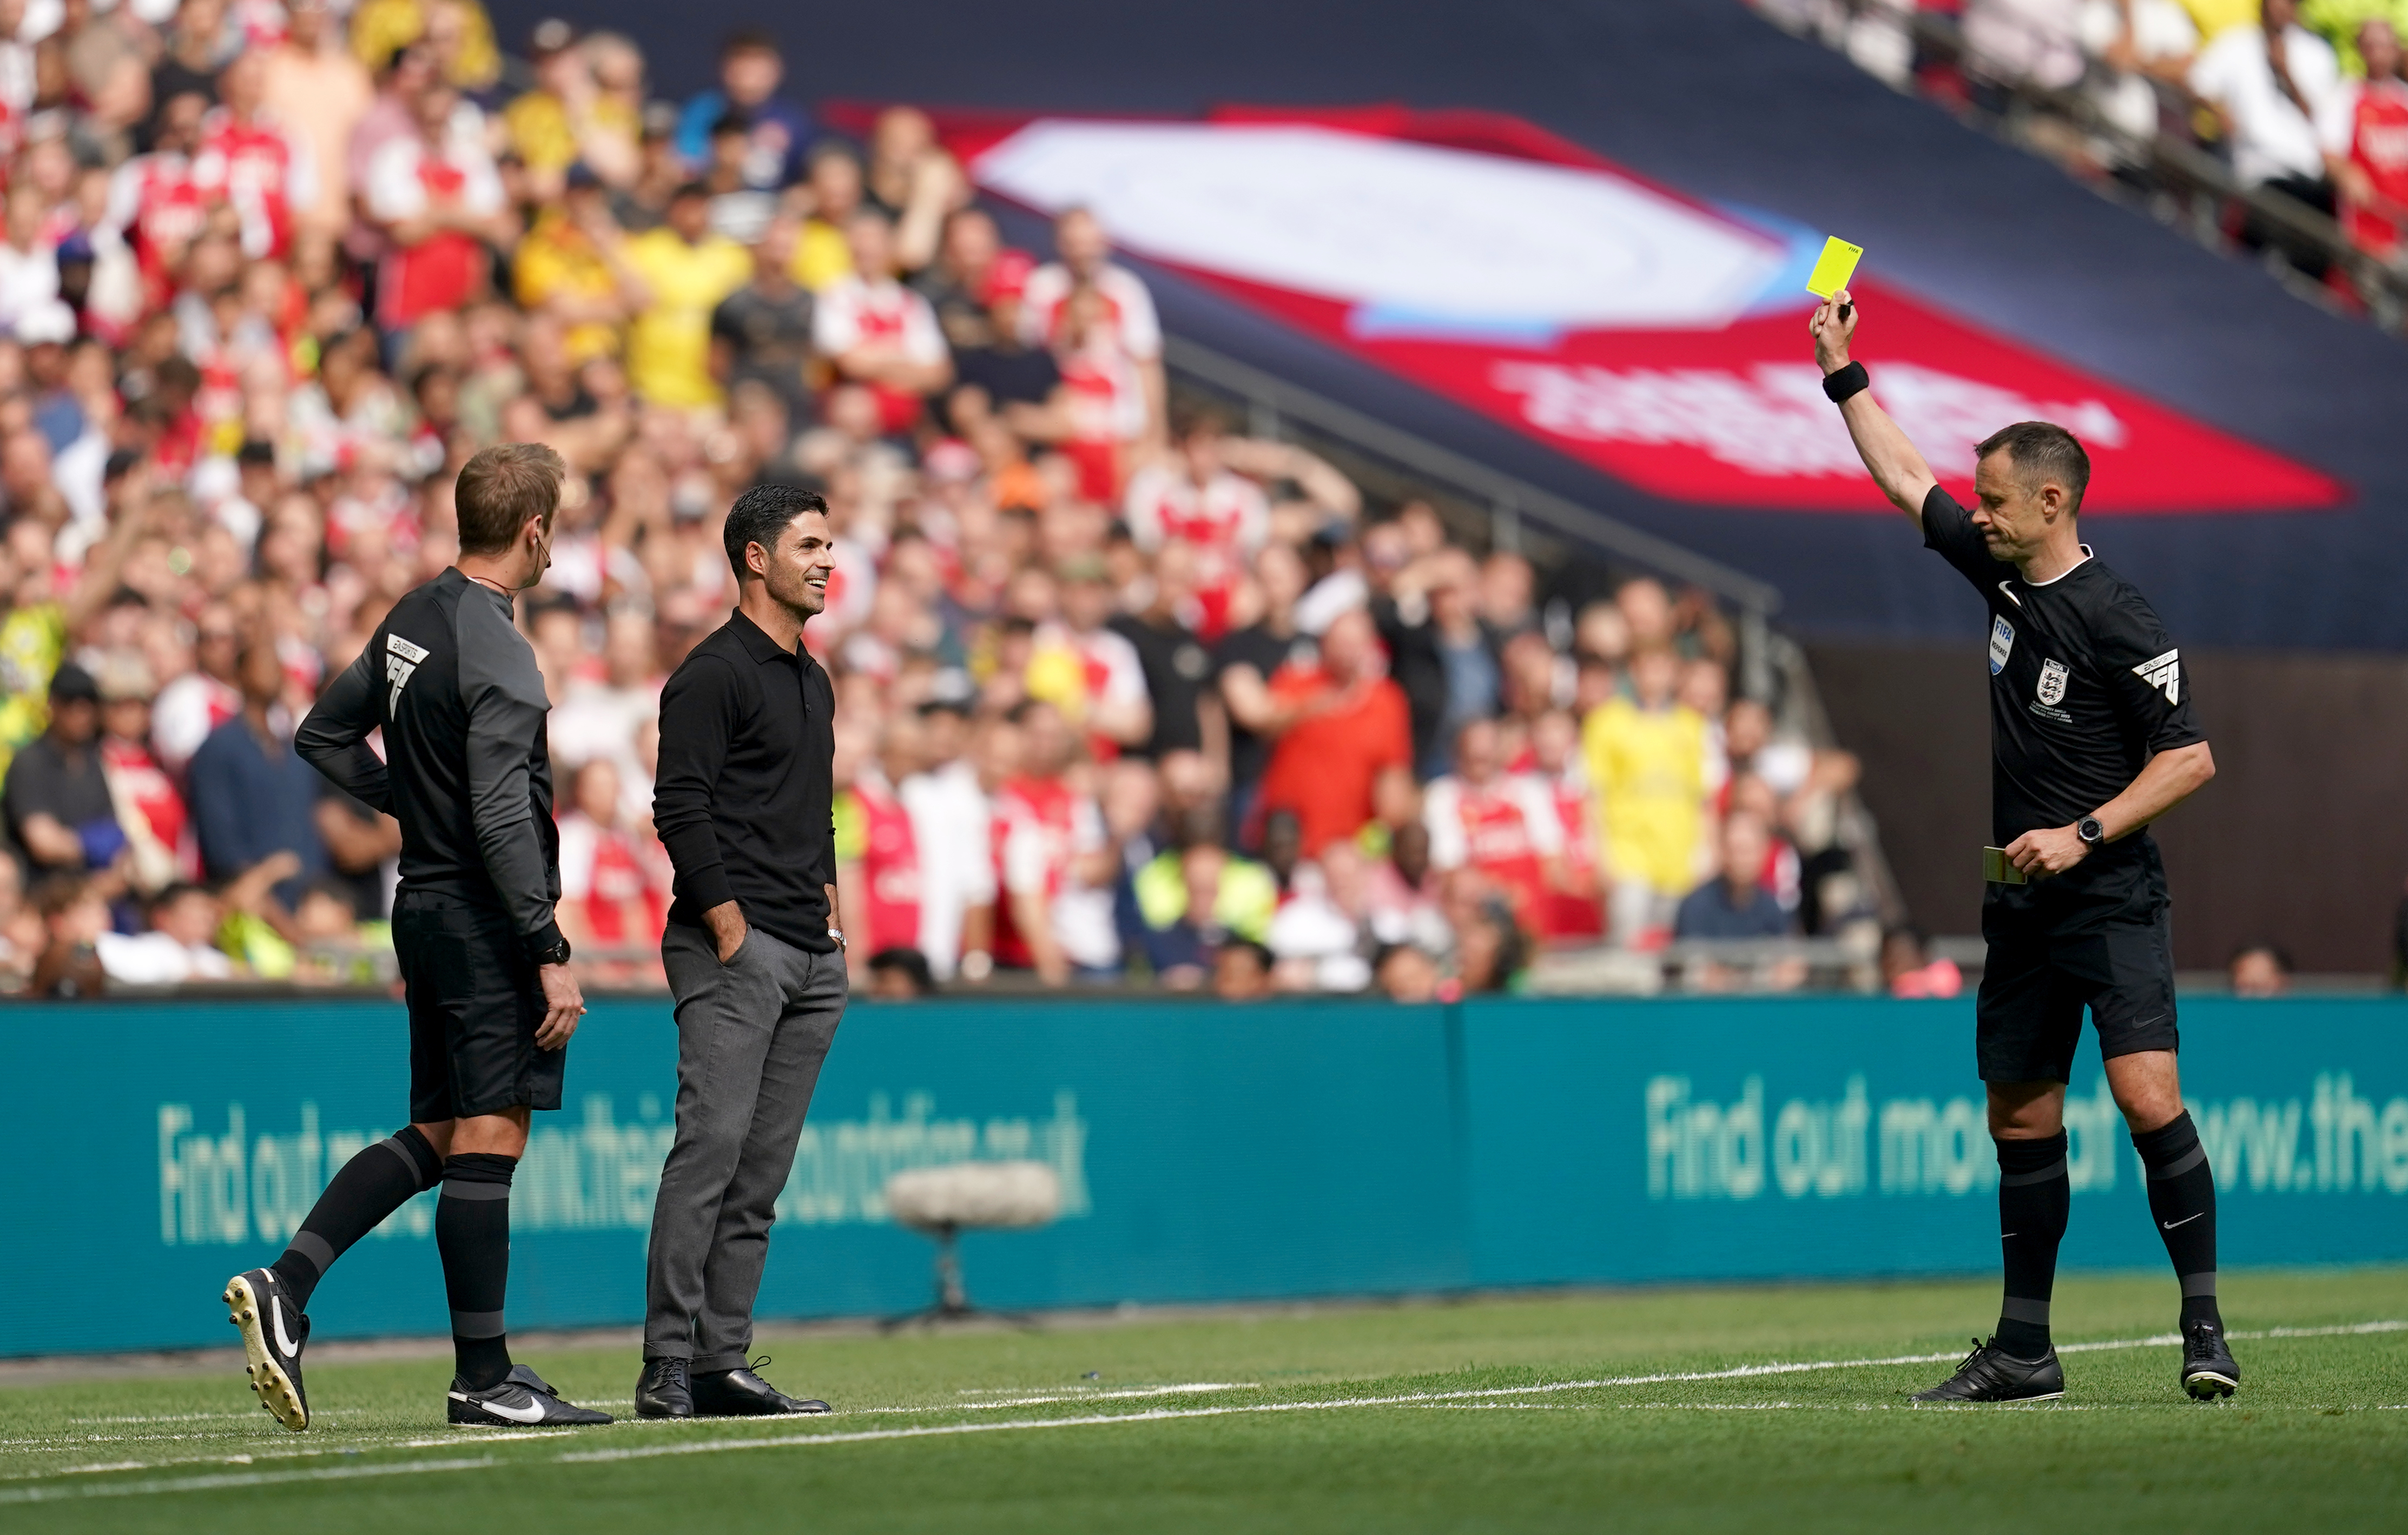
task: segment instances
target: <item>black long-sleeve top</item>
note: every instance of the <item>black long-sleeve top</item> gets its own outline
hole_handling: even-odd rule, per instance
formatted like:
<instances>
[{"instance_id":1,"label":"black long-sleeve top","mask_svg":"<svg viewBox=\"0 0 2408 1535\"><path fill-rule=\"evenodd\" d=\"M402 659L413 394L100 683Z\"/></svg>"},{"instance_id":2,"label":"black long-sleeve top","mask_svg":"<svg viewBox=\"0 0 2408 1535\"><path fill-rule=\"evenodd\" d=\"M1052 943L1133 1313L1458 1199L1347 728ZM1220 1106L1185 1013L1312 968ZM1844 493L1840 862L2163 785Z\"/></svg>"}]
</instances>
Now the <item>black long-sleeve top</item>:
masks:
<instances>
[{"instance_id":1,"label":"black long-sleeve top","mask_svg":"<svg viewBox=\"0 0 2408 1535\"><path fill-rule=\"evenodd\" d=\"M451 895L507 911L515 931L539 951L559 937L552 916L560 889L546 723L549 702L531 646L512 624L510 600L471 581L454 567L407 595L394 606L355 662L330 685L296 733L295 749L323 776L370 807L394 814L401 826L400 887ZM365 739L381 727L387 758L380 762Z\"/></svg>"},{"instance_id":2,"label":"black long-sleeve top","mask_svg":"<svg viewBox=\"0 0 2408 1535\"><path fill-rule=\"evenodd\" d=\"M805 652L788 652L739 610L695 647L665 685L662 699L653 825L675 868L674 900L667 920L704 928L703 912L733 899L748 923L794 946L824 954L834 950L825 889L836 882L832 810L833 690L827 675Z\"/></svg>"}]
</instances>

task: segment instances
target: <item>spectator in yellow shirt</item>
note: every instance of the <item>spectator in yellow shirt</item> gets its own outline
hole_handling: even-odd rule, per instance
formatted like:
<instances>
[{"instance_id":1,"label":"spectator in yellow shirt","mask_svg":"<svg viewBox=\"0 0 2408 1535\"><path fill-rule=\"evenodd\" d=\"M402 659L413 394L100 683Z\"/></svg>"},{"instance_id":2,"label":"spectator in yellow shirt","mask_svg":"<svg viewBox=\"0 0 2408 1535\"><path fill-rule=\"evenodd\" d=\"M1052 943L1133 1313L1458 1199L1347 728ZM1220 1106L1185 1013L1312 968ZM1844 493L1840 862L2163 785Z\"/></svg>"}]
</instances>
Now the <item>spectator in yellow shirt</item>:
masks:
<instances>
[{"instance_id":1,"label":"spectator in yellow shirt","mask_svg":"<svg viewBox=\"0 0 2408 1535\"><path fill-rule=\"evenodd\" d=\"M523 308L553 317L566 327L565 349L572 366L597 357L617 355L621 348L620 329L648 294L647 285L626 260L624 236L609 213L606 194L595 175L580 162L568 167L562 202L545 208L517 249L513 264L516 297Z\"/></svg>"},{"instance_id":2,"label":"spectator in yellow shirt","mask_svg":"<svg viewBox=\"0 0 2408 1535\"><path fill-rule=\"evenodd\" d=\"M849 146L830 139L818 145L811 152L806 184L810 208L796 246L791 270L795 281L816 294L853 274L853 266L848 232L853 214L863 206L864 176L860 161Z\"/></svg>"},{"instance_id":3,"label":"spectator in yellow shirt","mask_svg":"<svg viewBox=\"0 0 2408 1535\"><path fill-rule=\"evenodd\" d=\"M1669 924L1676 900L1695 884L1703 825L1708 730L1704 717L1675 699L1680 663L1671 649L1656 646L1638 653L1630 663L1631 697L1616 696L1591 711L1584 724L1583 746L1590 778L1599 798L1603 859L1613 875L1612 937L1619 945L1631 946Z\"/></svg>"},{"instance_id":4,"label":"spectator in yellow shirt","mask_svg":"<svg viewBox=\"0 0 2408 1535\"><path fill-rule=\"evenodd\" d=\"M351 18L351 44L353 51L371 71L384 70L395 51L425 37L434 45L448 82L466 92L488 90L500 78L501 61L491 21L479 0L362 0Z\"/></svg>"},{"instance_id":5,"label":"spectator in yellow shirt","mask_svg":"<svg viewBox=\"0 0 2408 1535\"><path fill-rule=\"evenodd\" d=\"M2202 45L2232 26L2259 23L2262 0L2180 0L2199 30Z\"/></svg>"},{"instance_id":6,"label":"spectator in yellow shirt","mask_svg":"<svg viewBox=\"0 0 2408 1535\"><path fill-rule=\"evenodd\" d=\"M511 141L527 171L529 193L535 201L545 204L560 196L569 166L581 162L608 185L630 185L638 168L639 118L623 98L601 93L587 53L568 22L554 18L538 23L532 34L529 49L538 85L512 101L502 115Z\"/></svg>"},{"instance_id":7,"label":"spectator in yellow shirt","mask_svg":"<svg viewBox=\"0 0 2408 1535\"><path fill-rule=\"evenodd\" d=\"M687 183L672 195L664 225L625 242L625 261L644 289L643 304L627 334L626 365L632 389L648 401L681 408L715 407L723 394L709 369L711 317L716 305L749 281L752 258L739 244L709 231L710 194L700 183Z\"/></svg>"}]
</instances>

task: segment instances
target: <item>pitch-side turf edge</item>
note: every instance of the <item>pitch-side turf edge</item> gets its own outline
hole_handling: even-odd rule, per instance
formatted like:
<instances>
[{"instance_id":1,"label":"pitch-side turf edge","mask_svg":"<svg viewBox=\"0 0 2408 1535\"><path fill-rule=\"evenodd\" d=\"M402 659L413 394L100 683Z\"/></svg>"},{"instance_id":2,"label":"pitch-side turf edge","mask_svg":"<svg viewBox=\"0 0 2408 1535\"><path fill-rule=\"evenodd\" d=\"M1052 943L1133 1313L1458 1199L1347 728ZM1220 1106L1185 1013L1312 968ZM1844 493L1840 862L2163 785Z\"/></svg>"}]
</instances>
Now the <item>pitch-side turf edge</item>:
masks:
<instances>
[{"instance_id":1,"label":"pitch-side turf edge","mask_svg":"<svg viewBox=\"0 0 2408 1535\"><path fill-rule=\"evenodd\" d=\"M1045 1418L695 1441L523 1458L508 1465L594 1464L687 1455L1140 1423L1282 1413L1452 1403L1622 1386L1742 1379L1827 1370L1943 1362L1960 1357L1954 1351L1838 1360L1779 1362L1700 1371L1676 1371L1532 1384L1304 1401L1226 1405ZM507 1463L489 1456L481 1458L407 1462L302 1470L248 1472L64 1487L26 1487L0 1490L0 1504L59 1500L76 1498L140 1496L427 1472L492 1469ZM2228 1334L2235 1341L2372 1335L2408 1331L2408 1321L2382 1320L2316 1327L2278 1327ZM2058 1354L2117 1351L2178 1343L2178 1334L2060 1344Z\"/></svg>"}]
</instances>

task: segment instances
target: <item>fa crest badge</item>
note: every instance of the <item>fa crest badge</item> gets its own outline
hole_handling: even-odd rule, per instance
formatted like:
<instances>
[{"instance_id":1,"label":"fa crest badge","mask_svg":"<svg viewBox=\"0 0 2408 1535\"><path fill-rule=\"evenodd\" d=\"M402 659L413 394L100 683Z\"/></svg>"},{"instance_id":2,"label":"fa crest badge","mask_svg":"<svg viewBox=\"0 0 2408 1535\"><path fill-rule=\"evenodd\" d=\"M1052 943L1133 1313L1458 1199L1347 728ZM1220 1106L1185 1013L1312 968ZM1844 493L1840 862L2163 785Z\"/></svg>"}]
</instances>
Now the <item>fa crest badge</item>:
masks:
<instances>
[{"instance_id":1,"label":"fa crest badge","mask_svg":"<svg viewBox=\"0 0 2408 1535\"><path fill-rule=\"evenodd\" d=\"M1988 664L1991 674L1995 676L2001 672L2011 653L2015 637L2014 626L2001 615L1995 619L1988 650Z\"/></svg>"},{"instance_id":2,"label":"fa crest badge","mask_svg":"<svg viewBox=\"0 0 2408 1535\"><path fill-rule=\"evenodd\" d=\"M2069 677L2068 667L2057 660L2050 659L2045 661L2038 681L2036 695L2038 701L2044 705L2054 706L2061 702L2065 695Z\"/></svg>"}]
</instances>

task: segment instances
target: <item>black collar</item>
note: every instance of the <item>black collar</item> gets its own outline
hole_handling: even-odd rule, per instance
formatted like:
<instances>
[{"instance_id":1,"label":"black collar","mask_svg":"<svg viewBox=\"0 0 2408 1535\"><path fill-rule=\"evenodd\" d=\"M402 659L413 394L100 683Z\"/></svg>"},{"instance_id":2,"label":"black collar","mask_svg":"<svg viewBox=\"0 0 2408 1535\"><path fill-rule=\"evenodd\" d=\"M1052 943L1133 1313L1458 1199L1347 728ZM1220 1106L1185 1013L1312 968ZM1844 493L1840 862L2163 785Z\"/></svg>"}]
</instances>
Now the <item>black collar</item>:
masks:
<instances>
[{"instance_id":1,"label":"black collar","mask_svg":"<svg viewBox=\"0 0 2408 1535\"><path fill-rule=\"evenodd\" d=\"M793 652L781 645L738 608L731 610L730 630L748 653L759 664L781 660L801 667L810 664L808 653L799 643Z\"/></svg>"}]
</instances>

